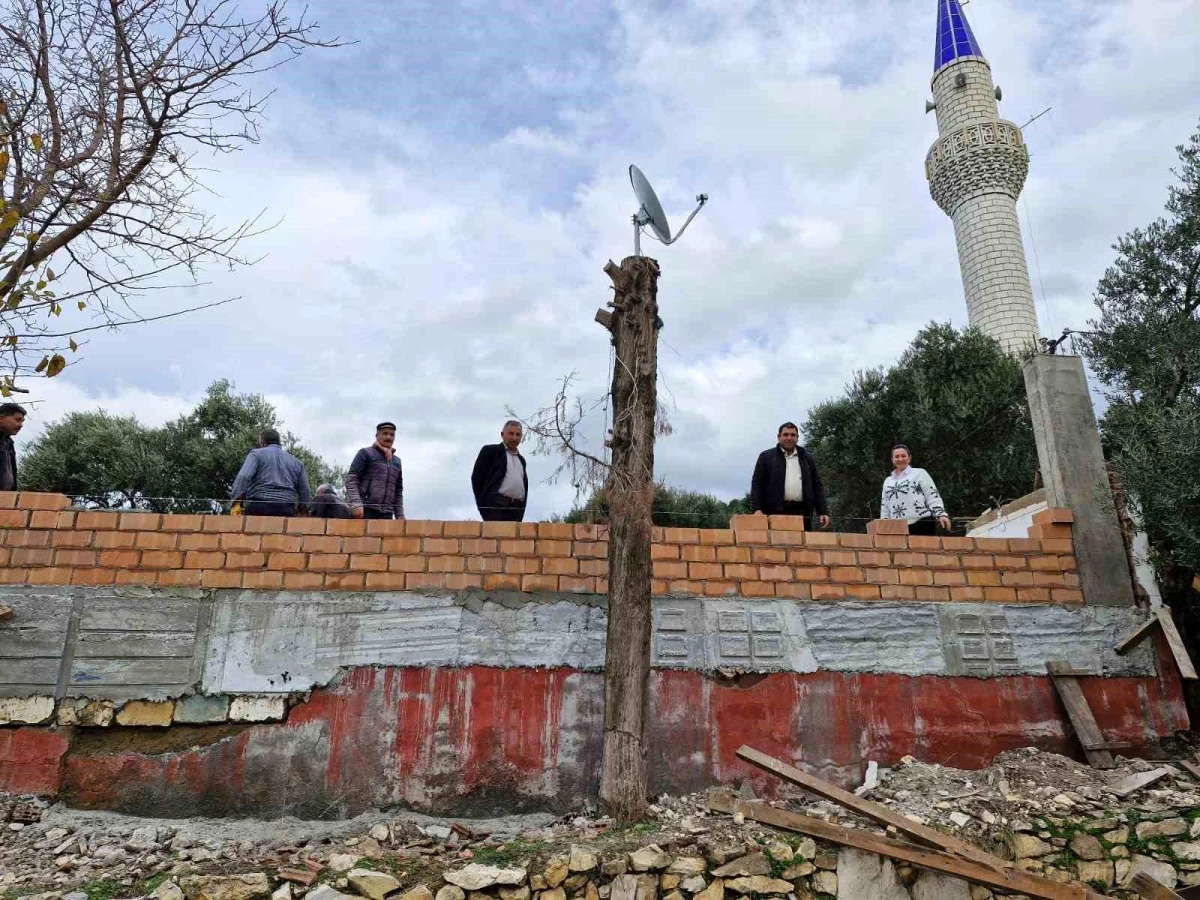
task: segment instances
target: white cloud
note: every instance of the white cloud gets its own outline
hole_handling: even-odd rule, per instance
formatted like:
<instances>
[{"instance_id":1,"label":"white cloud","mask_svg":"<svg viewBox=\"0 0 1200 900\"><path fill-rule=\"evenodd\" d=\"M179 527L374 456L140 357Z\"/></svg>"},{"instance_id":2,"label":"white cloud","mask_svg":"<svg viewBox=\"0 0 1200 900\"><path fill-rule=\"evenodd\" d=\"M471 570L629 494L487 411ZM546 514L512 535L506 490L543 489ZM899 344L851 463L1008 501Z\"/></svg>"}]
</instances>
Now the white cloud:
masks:
<instances>
[{"instance_id":1,"label":"white cloud","mask_svg":"<svg viewBox=\"0 0 1200 900\"><path fill-rule=\"evenodd\" d=\"M932 71L933 3L878 0L860 4L692 2L663 11L621 0L606 33L612 71L568 59L528 65L529 90L556 98L536 123L498 108L479 108L477 117L498 123L489 138L464 119L462 135L403 117L404 81L363 86L373 102L347 110L281 87L265 143L235 158L221 158L211 210L231 220L265 208L282 223L251 248L267 257L249 270L210 273L212 285L177 295L181 303L240 294L235 305L92 340L86 363L52 383L37 417L101 405L153 421L189 408L207 383L222 376L274 400L289 426L329 459L345 463L383 417L400 421L410 514L434 518L473 515L467 475L479 444L494 441L508 405L525 414L548 403L561 376L578 369L584 394L598 396L608 382L608 344L592 315L610 296L602 264L632 251L627 163L636 162L651 176L676 227L703 190L713 199L676 246L643 245L662 262L662 399L673 407L674 434L658 447L658 472L674 484L740 497L756 452L772 442L777 424L840 392L856 368L894 361L920 326L933 319L966 323L951 224L929 199L921 164L936 127L921 111ZM1020 122L1047 105L1055 108L1028 132L1034 155L1027 196L1051 317L1036 287L1044 334L1083 324L1113 238L1160 211L1174 148L1195 126L1197 3L1170 0L1053 5L990 0L967 9L1005 97L1001 114ZM533 516L567 509L572 488L536 484L556 463L533 457Z\"/></svg>"}]
</instances>

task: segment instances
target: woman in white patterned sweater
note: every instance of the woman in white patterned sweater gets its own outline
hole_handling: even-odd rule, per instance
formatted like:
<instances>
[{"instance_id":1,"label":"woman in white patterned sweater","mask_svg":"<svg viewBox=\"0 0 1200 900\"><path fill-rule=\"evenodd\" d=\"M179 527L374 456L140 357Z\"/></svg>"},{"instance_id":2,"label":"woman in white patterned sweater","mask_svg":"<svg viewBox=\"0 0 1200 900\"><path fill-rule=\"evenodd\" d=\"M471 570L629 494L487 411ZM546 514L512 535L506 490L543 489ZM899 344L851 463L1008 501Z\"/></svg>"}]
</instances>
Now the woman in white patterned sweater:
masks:
<instances>
[{"instance_id":1,"label":"woman in white patterned sweater","mask_svg":"<svg viewBox=\"0 0 1200 900\"><path fill-rule=\"evenodd\" d=\"M881 505L881 519L905 519L909 525L909 533L915 535L935 535L938 523L947 531L952 526L937 488L927 470L910 466L911 454L906 445L898 444L892 450L893 471L884 481Z\"/></svg>"}]
</instances>

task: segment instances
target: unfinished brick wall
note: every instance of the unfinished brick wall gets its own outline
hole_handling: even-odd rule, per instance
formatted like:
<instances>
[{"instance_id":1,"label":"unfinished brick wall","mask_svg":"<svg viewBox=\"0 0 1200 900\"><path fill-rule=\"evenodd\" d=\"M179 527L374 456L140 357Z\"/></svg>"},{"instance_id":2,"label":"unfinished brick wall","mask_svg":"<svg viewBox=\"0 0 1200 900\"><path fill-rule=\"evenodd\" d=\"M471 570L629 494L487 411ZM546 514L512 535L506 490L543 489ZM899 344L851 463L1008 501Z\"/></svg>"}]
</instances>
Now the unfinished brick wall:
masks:
<instances>
[{"instance_id":1,"label":"unfinished brick wall","mask_svg":"<svg viewBox=\"0 0 1200 900\"><path fill-rule=\"evenodd\" d=\"M605 593L607 589L607 526L420 520L374 521L71 510L65 495L0 492L0 583L38 585L134 585L172 587L320 590L376 590L469 589ZM1082 603L1067 509L1050 509L1039 513L1027 539L1012 539L909 536L902 522L878 522L869 534L806 532L797 516L736 516L728 529L654 528L654 592L712 596L783 597L804 600L856 599Z\"/></svg>"}]
</instances>

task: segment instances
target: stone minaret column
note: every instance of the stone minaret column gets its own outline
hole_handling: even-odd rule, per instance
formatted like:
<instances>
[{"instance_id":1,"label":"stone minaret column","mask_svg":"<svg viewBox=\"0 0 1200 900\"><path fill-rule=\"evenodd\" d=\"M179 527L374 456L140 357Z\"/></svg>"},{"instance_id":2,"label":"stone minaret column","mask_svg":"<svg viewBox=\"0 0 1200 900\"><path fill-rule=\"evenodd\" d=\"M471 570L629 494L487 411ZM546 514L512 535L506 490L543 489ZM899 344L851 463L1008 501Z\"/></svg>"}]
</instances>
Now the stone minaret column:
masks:
<instances>
[{"instance_id":1,"label":"stone minaret column","mask_svg":"<svg viewBox=\"0 0 1200 900\"><path fill-rule=\"evenodd\" d=\"M938 31L932 83L939 135L926 157L926 172L933 199L953 221L970 324L998 339L1007 352L1017 353L1037 346L1039 331L1015 202L1023 186L1028 169L1028 153L1019 127L998 117L997 94L990 71L957 0L938 0Z\"/></svg>"}]
</instances>

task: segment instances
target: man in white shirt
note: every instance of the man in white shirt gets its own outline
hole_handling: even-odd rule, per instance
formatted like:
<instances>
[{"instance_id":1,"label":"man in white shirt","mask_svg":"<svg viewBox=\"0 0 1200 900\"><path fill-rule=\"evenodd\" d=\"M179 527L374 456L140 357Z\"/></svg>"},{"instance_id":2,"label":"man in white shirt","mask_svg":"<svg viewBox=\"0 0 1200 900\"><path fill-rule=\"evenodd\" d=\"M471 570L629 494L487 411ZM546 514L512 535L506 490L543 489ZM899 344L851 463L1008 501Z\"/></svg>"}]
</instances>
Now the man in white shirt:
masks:
<instances>
[{"instance_id":1,"label":"man in white shirt","mask_svg":"<svg viewBox=\"0 0 1200 900\"><path fill-rule=\"evenodd\" d=\"M471 480L477 507L484 521L522 521L527 503L528 482L526 464L518 449L523 436L522 425L513 419L505 423L501 433L501 444L482 446L475 463Z\"/></svg>"},{"instance_id":2,"label":"man in white shirt","mask_svg":"<svg viewBox=\"0 0 1200 900\"><path fill-rule=\"evenodd\" d=\"M777 446L760 454L752 477L751 498L752 511L756 513L798 515L808 519L817 514L821 528L829 527L830 519L827 498L813 457L806 449L798 445L798 427L793 423L787 422L779 427Z\"/></svg>"}]
</instances>

